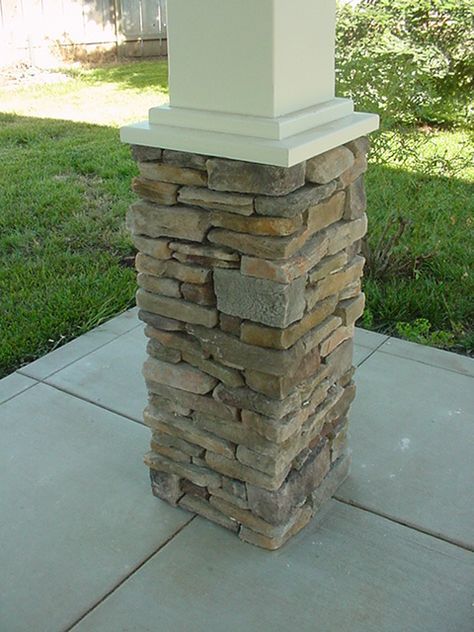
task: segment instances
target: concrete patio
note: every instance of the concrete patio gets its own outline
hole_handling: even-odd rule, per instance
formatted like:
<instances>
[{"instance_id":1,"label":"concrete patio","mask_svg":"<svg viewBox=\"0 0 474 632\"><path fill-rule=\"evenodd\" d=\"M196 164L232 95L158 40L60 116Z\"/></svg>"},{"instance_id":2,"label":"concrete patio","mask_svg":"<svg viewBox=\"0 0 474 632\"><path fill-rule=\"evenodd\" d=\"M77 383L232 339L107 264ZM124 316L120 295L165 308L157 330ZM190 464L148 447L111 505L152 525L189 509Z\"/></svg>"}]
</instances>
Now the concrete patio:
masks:
<instances>
[{"instance_id":1,"label":"concrete patio","mask_svg":"<svg viewBox=\"0 0 474 632\"><path fill-rule=\"evenodd\" d=\"M152 497L142 457L148 446L149 430L139 423L147 394L141 375L146 341L133 309L0 381L1 467L0 548L0 632L111 631L270 631L367 632L471 632L474 628L474 547L473 388L474 362L468 358L359 330L356 336L358 397L352 410L353 467L351 477L311 525L277 553L269 553L239 541L233 534Z\"/></svg>"}]
</instances>

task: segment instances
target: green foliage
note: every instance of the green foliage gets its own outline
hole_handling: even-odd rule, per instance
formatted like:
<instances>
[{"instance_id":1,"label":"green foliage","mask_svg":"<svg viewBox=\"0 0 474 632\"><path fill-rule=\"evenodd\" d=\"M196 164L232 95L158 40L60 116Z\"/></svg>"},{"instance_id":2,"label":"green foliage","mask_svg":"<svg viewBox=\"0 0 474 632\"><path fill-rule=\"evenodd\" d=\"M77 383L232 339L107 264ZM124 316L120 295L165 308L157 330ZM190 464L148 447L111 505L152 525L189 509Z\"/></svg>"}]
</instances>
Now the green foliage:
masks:
<instances>
[{"instance_id":1,"label":"green foliage","mask_svg":"<svg viewBox=\"0 0 474 632\"><path fill-rule=\"evenodd\" d=\"M362 0L356 5L339 5L337 29L337 76L339 94L353 97L359 108L378 112L383 115L384 126L388 127L393 124L423 122L441 124L467 123L472 112L472 97L474 85L474 3L470 0Z\"/></svg>"},{"instance_id":2,"label":"green foliage","mask_svg":"<svg viewBox=\"0 0 474 632\"><path fill-rule=\"evenodd\" d=\"M431 323L426 318L420 318L411 323L405 322L397 322L396 326L396 330L399 336L405 339L416 343L444 348L452 346L454 339L454 334L446 331L432 331Z\"/></svg>"}]
</instances>

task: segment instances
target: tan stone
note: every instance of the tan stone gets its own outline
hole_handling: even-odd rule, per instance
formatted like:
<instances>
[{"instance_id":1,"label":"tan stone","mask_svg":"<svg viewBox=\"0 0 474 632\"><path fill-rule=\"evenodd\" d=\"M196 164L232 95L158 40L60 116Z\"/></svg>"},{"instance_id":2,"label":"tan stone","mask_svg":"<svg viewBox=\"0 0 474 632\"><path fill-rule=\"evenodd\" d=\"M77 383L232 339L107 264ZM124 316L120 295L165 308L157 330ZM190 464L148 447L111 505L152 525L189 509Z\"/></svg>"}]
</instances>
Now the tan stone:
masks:
<instances>
[{"instance_id":1,"label":"tan stone","mask_svg":"<svg viewBox=\"0 0 474 632\"><path fill-rule=\"evenodd\" d=\"M235 366L260 370L263 366L271 375L292 375L298 368L305 354L303 347L297 343L291 348L283 351L270 349L257 348L241 341L234 336L216 329L207 329L193 325L186 327L188 331L199 340L203 350L213 355L216 360L230 362Z\"/></svg>"},{"instance_id":2,"label":"tan stone","mask_svg":"<svg viewBox=\"0 0 474 632\"><path fill-rule=\"evenodd\" d=\"M150 452L145 455L145 464L152 469L176 475L187 479L200 486L213 488L221 486L221 476L208 468L201 467L191 464L177 463L163 456Z\"/></svg>"},{"instance_id":3,"label":"tan stone","mask_svg":"<svg viewBox=\"0 0 474 632\"><path fill-rule=\"evenodd\" d=\"M214 191L200 187L182 187L179 192L178 200L187 205L200 207L210 210L222 211L247 216L251 215L254 211L254 197L237 193L230 193Z\"/></svg>"},{"instance_id":4,"label":"tan stone","mask_svg":"<svg viewBox=\"0 0 474 632\"><path fill-rule=\"evenodd\" d=\"M134 178L132 181L132 190L143 198L162 205L173 205L177 204L177 192L179 187L177 185L163 182L160 182L143 178Z\"/></svg>"},{"instance_id":5,"label":"tan stone","mask_svg":"<svg viewBox=\"0 0 474 632\"><path fill-rule=\"evenodd\" d=\"M144 310L139 310L138 315L140 319L148 325L157 330L172 331L170 332L185 331L185 323L169 318L148 312Z\"/></svg>"},{"instance_id":6,"label":"tan stone","mask_svg":"<svg viewBox=\"0 0 474 632\"><path fill-rule=\"evenodd\" d=\"M186 480L182 480L181 487L183 494L188 494L192 496L196 496L203 499L207 500L210 495L207 488L198 486L191 482ZM203 466L205 466L205 463L202 458Z\"/></svg>"},{"instance_id":7,"label":"tan stone","mask_svg":"<svg viewBox=\"0 0 474 632\"><path fill-rule=\"evenodd\" d=\"M208 238L210 242L226 246L248 255L270 259L287 259L297 252L304 244L307 241L308 235L306 231L302 231L290 237L273 237L245 234L218 228L214 228L208 234Z\"/></svg>"},{"instance_id":8,"label":"tan stone","mask_svg":"<svg viewBox=\"0 0 474 632\"><path fill-rule=\"evenodd\" d=\"M237 496L235 496L227 492L223 489L212 489L212 496L216 497L221 498L227 502L235 505L240 508L244 509L248 509L248 502Z\"/></svg>"},{"instance_id":9,"label":"tan stone","mask_svg":"<svg viewBox=\"0 0 474 632\"><path fill-rule=\"evenodd\" d=\"M316 285L308 287L306 291L306 302L308 309L312 309L314 305L326 298L337 294L347 286L357 281L362 274L365 262L364 257L356 256L341 270L329 275L318 281Z\"/></svg>"},{"instance_id":10,"label":"tan stone","mask_svg":"<svg viewBox=\"0 0 474 632\"><path fill-rule=\"evenodd\" d=\"M234 520L228 517L216 508L211 505L207 500L194 495L186 494L177 502L179 506L193 513L196 513L217 524L237 533L239 529L239 524Z\"/></svg>"},{"instance_id":11,"label":"tan stone","mask_svg":"<svg viewBox=\"0 0 474 632\"><path fill-rule=\"evenodd\" d=\"M222 365L212 360L204 359L201 355L190 352L183 351L182 356L183 360L209 374L213 376L226 385L232 387L239 387L244 385L244 381L240 373L236 370Z\"/></svg>"},{"instance_id":12,"label":"tan stone","mask_svg":"<svg viewBox=\"0 0 474 632\"><path fill-rule=\"evenodd\" d=\"M307 213L307 221L308 229L313 233L317 232L338 221L341 219L344 213L345 197L345 192L340 192L333 195L330 199L310 208Z\"/></svg>"},{"instance_id":13,"label":"tan stone","mask_svg":"<svg viewBox=\"0 0 474 632\"><path fill-rule=\"evenodd\" d=\"M201 242L210 228L209 213L198 209L181 206L162 206L141 201L131 205L127 215L127 226L134 235L143 235L154 238L169 237Z\"/></svg>"},{"instance_id":14,"label":"tan stone","mask_svg":"<svg viewBox=\"0 0 474 632\"><path fill-rule=\"evenodd\" d=\"M183 283L181 287L182 296L187 301L201 305L214 306L216 303L216 298L214 293L212 284L211 283L199 285L200 284L195 284Z\"/></svg>"},{"instance_id":15,"label":"tan stone","mask_svg":"<svg viewBox=\"0 0 474 632\"><path fill-rule=\"evenodd\" d=\"M169 259L172 253L169 247L169 239L153 239L136 235L132 235L132 241L137 250L143 254L148 255L156 259Z\"/></svg>"},{"instance_id":16,"label":"tan stone","mask_svg":"<svg viewBox=\"0 0 474 632\"><path fill-rule=\"evenodd\" d=\"M240 258L238 254L230 250L211 245L207 245L181 242L172 242L168 245L172 251L187 255L232 262L238 262Z\"/></svg>"},{"instance_id":17,"label":"tan stone","mask_svg":"<svg viewBox=\"0 0 474 632\"><path fill-rule=\"evenodd\" d=\"M266 259L244 256L242 257L241 266L241 273L248 276L272 280L284 284L289 283L298 278L303 276L325 256L328 244L328 239L324 233L319 233L312 237L304 244L299 253L284 261L275 261Z\"/></svg>"},{"instance_id":18,"label":"tan stone","mask_svg":"<svg viewBox=\"0 0 474 632\"><path fill-rule=\"evenodd\" d=\"M357 157L361 154L367 155L370 150L370 141L367 136L363 136L356 139L345 144L346 147Z\"/></svg>"},{"instance_id":19,"label":"tan stone","mask_svg":"<svg viewBox=\"0 0 474 632\"><path fill-rule=\"evenodd\" d=\"M239 269L239 261L233 261L233 262L207 257L203 257L192 255L186 255L181 253L175 252L173 254L173 258L183 263L201 266L210 269L218 268L231 269Z\"/></svg>"},{"instance_id":20,"label":"tan stone","mask_svg":"<svg viewBox=\"0 0 474 632\"><path fill-rule=\"evenodd\" d=\"M319 184L325 184L337 178L344 172L353 166L355 161L354 155L348 148L341 146L330 150L307 161L306 166L306 177L307 181Z\"/></svg>"},{"instance_id":21,"label":"tan stone","mask_svg":"<svg viewBox=\"0 0 474 632\"><path fill-rule=\"evenodd\" d=\"M207 357L201 348L200 344L196 340L186 333L175 333L167 330L163 331L159 328L152 327L145 327L145 335L151 339L156 340L165 347L177 350L183 353L191 353L198 356Z\"/></svg>"},{"instance_id":22,"label":"tan stone","mask_svg":"<svg viewBox=\"0 0 474 632\"><path fill-rule=\"evenodd\" d=\"M234 457L235 448L230 442L202 429L195 424L192 419L171 414L165 413L151 403L144 412L144 418L145 424L152 428L167 434L173 437L177 437L183 440L219 454L232 458Z\"/></svg>"},{"instance_id":23,"label":"tan stone","mask_svg":"<svg viewBox=\"0 0 474 632\"><path fill-rule=\"evenodd\" d=\"M281 485L287 473L286 471L279 476L272 477L264 473L244 465L235 459L229 459L223 456L207 451L205 458L207 463L212 470L233 478L247 482L271 490L278 489ZM218 503L225 503L224 500L215 498L215 504L219 507Z\"/></svg>"},{"instance_id":24,"label":"tan stone","mask_svg":"<svg viewBox=\"0 0 474 632\"><path fill-rule=\"evenodd\" d=\"M157 395L152 396L153 405L162 412L185 417L191 415L192 411L189 407L184 406L182 403L175 399L173 400L162 397Z\"/></svg>"},{"instance_id":25,"label":"tan stone","mask_svg":"<svg viewBox=\"0 0 474 632\"><path fill-rule=\"evenodd\" d=\"M241 527L239 534L240 539L246 542L268 550L278 550L290 539L305 527L309 522L314 514L314 510L310 504L307 504L299 510L296 517L291 521L290 525L285 533L274 536L267 536L256 532L246 527Z\"/></svg>"},{"instance_id":26,"label":"tan stone","mask_svg":"<svg viewBox=\"0 0 474 632\"><path fill-rule=\"evenodd\" d=\"M199 154L167 149L163 149L162 159L165 164L168 164L183 168L195 169L203 171L206 171L206 164L208 157Z\"/></svg>"},{"instance_id":27,"label":"tan stone","mask_svg":"<svg viewBox=\"0 0 474 632\"><path fill-rule=\"evenodd\" d=\"M284 450L281 450L279 454L275 457L256 452L242 445L237 447L236 456L238 460L243 464L265 473L271 476L279 476L284 471L289 469L288 457Z\"/></svg>"},{"instance_id":28,"label":"tan stone","mask_svg":"<svg viewBox=\"0 0 474 632\"><path fill-rule=\"evenodd\" d=\"M338 346L343 342L349 338L353 337L354 330L353 326L347 327L341 326L336 330L326 339L321 343L320 350L321 357L325 357L331 353Z\"/></svg>"},{"instance_id":29,"label":"tan stone","mask_svg":"<svg viewBox=\"0 0 474 632\"><path fill-rule=\"evenodd\" d=\"M217 158L213 158L207 161L207 167L209 178L209 189L219 191L262 194L272 196L282 196L292 192L304 185L305 171L305 164L301 163L289 168Z\"/></svg>"},{"instance_id":30,"label":"tan stone","mask_svg":"<svg viewBox=\"0 0 474 632\"><path fill-rule=\"evenodd\" d=\"M301 405L301 398L299 393L292 393L282 400L271 398L247 388L232 388L219 384L214 391L213 396L217 400L237 408L244 408L248 410L254 410L259 413L279 419L291 412L298 409Z\"/></svg>"},{"instance_id":31,"label":"tan stone","mask_svg":"<svg viewBox=\"0 0 474 632\"><path fill-rule=\"evenodd\" d=\"M137 284L142 288L148 292L175 298L181 298L180 283L174 279L165 278L161 278L151 275L143 273L139 273L137 277Z\"/></svg>"},{"instance_id":32,"label":"tan stone","mask_svg":"<svg viewBox=\"0 0 474 632\"><path fill-rule=\"evenodd\" d=\"M149 340L147 346L147 353L152 357L161 360L165 362L170 362L175 364L180 363L182 359L181 352L176 350L165 347L155 340Z\"/></svg>"},{"instance_id":33,"label":"tan stone","mask_svg":"<svg viewBox=\"0 0 474 632\"><path fill-rule=\"evenodd\" d=\"M159 430L153 430L153 438L159 444L177 449L191 457L200 457L204 455L204 448L171 434L166 433Z\"/></svg>"},{"instance_id":34,"label":"tan stone","mask_svg":"<svg viewBox=\"0 0 474 632\"><path fill-rule=\"evenodd\" d=\"M201 371L195 367L191 366L184 362L178 364L174 364L161 361L154 358L150 358L146 360L143 369L143 374L146 380L151 380L179 389L185 390L189 392L203 395L210 392L217 384L218 380L207 373Z\"/></svg>"},{"instance_id":35,"label":"tan stone","mask_svg":"<svg viewBox=\"0 0 474 632\"><path fill-rule=\"evenodd\" d=\"M309 283L313 284L341 270L347 263L349 259L347 253L342 251L337 254L325 257L320 262L320 263L310 270L308 277Z\"/></svg>"},{"instance_id":36,"label":"tan stone","mask_svg":"<svg viewBox=\"0 0 474 632\"><path fill-rule=\"evenodd\" d=\"M315 205L331 196L336 189L336 182L334 181L324 185L307 185L287 195L278 197L264 196L257 197L255 201L255 209L258 214L264 215L284 217L293 217L304 212L311 206Z\"/></svg>"},{"instance_id":37,"label":"tan stone","mask_svg":"<svg viewBox=\"0 0 474 632\"><path fill-rule=\"evenodd\" d=\"M221 313L219 317L219 324L222 331L233 334L240 337L241 327L241 323L242 323L241 319L236 317Z\"/></svg>"},{"instance_id":38,"label":"tan stone","mask_svg":"<svg viewBox=\"0 0 474 632\"><path fill-rule=\"evenodd\" d=\"M141 176L147 179L170 183L193 186L206 186L208 180L207 173L198 170L185 168L167 164L147 162L142 163L138 163L139 170Z\"/></svg>"},{"instance_id":39,"label":"tan stone","mask_svg":"<svg viewBox=\"0 0 474 632\"><path fill-rule=\"evenodd\" d=\"M186 265L173 260L160 260L138 252L136 259L136 269L140 272L152 275L156 277L170 277L187 283L204 284L210 280L211 272L209 269L191 265Z\"/></svg>"},{"instance_id":40,"label":"tan stone","mask_svg":"<svg viewBox=\"0 0 474 632\"><path fill-rule=\"evenodd\" d=\"M349 326L355 323L356 320L363 315L365 304L365 295L361 293L356 298L341 301L337 306L335 314L341 318L344 326Z\"/></svg>"},{"instance_id":41,"label":"tan stone","mask_svg":"<svg viewBox=\"0 0 474 632\"><path fill-rule=\"evenodd\" d=\"M139 162L154 161L160 161L162 158L163 149L159 148L150 147L137 145L130 145L132 152L133 157L135 161Z\"/></svg>"},{"instance_id":42,"label":"tan stone","mask_svg":"<svg viewBox=\"0 0 474 632\"><path fill-rule=\"evenodd\" d=\"M358 296L362 291L362 285L360 280L345 287L339 294L339 300L342 301L354 298Z\"/></svg>"},{"instance_id":43,"label":"tan stone","mask_svg":"<svg viewBox=\"0 0 474 632\"><path fill-rule=\"evenodd\" d=\"M241 328L241 339L250 344L268 348L283 349L287 349L292 346L311 329L315 327L333 313L337 303L337 297L333 296L316 304L313 310L309 312L299 321L283 329L268 327L249 321L243 322Z\"/></svg>"},{"instance_id":44,"label":"tan stone","mask_svg":"<svg viewBox=\"0 0 474 632\"><path fill-rule=\"evenodd\" d=\"M343 188L347 188L351 184L367 171L368 166L367 155L360 153L356 158L353 166L345 171L339 178L339 183Z\"/></svg>"},{"instance_id":45,"label":"tan stone","mask_svg":"<svg viewBox=\"0 0 474 632\"><path fill-rule=\"evenodd\" d=\"M174 318L192 324L199 324L211 328L218 324L218 315L217 310L209 307L203 306L177 299L152 294L143 290L137 291L137 304L141 309L170 318Z\"/></svg>"},{"instance_id":46,"label":"tan stone","mask_svg":"<svg viewBox=\"0 0 474 632\"><path fill-rule=\"evenodd\" d=\"M367 216L363 215L361 218L348 222L340 222L333 225L326 229L326 231L329 241L327 254L332 255L346 248L364 236L367 230Z\"/></svg>"},{"instance_id":47,"label":"tan stone","mask_svg":"<svg viewBox=\"0 0 474 632\"><path fill-rule=\"evenodd\" d=\"M192 409L194 411L204 412L217 418L221 419L223 423L230 421L234 421L239 419L239 414L238 410L215 400L211 397L194 394L167 386L159 383L149 381L147 385L151 395L151 403L155 401L154 395L157 395L159 399L162 398L170 400L173 404Z\"/></svg>"},{"instance_id":48,"label":"tan stone","mask_svg":"<svg viewBox=\"0 0 474 632\"><path fill-rule=\"evenodd\" d=\"M165 457L173 461L181 463L191 463L191 457L187 454L182 452L178 449L169 446L163 445L156 441L157 440L152 439L150 446L154 453Z\"/></svg>"},{"instance_id":49,"label":"tan stone","mask_svg":"<svg viewBox=\"0 0 474 632\"><path fill-rule=\"evenodd\" d=\"M364 178L362 175L346 189L346 199L344 213L344 220L352 220L361 218L365 213L367 206L367 201L364 183Z\"/></svg>"},{"instance_id":50,"label":"tan stone","mask_svg":"<svg viewBox=\"0 0 474 632\"><path fill-rule=\"evenodd\" d=\"M217 211L212 213L211 218L211 224L216 227L224 228L233 231L258 235L281 236L286 236L291 235L301 229L303 225L303 220L301 214L291 218L267 217L244 217L229 213Z\"/></svg>"}]
</instances>

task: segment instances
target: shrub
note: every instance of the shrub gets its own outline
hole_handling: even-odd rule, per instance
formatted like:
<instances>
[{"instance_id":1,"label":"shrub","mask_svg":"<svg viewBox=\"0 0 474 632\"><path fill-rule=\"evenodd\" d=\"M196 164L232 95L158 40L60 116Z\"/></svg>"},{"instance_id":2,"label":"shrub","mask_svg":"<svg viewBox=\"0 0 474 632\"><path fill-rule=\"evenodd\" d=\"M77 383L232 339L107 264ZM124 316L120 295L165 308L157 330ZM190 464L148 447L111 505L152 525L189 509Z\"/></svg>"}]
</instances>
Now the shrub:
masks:
<instances>
[{"instance_id":1,"label":"shrub","mask_svg":"<svg viewBox=\"0 0 474 632\"><path fill-rule=\"evenodd\" d=\"M337 48L338 89L341 94L352 97L359 108L382 113L385 127L397 122L408 124L423 122L434 124L466 123L471 115L470 106L474 85L474 4L471 0L363 0L355 5L344 4L338 7Z\"/></svg>"}]
</instances>

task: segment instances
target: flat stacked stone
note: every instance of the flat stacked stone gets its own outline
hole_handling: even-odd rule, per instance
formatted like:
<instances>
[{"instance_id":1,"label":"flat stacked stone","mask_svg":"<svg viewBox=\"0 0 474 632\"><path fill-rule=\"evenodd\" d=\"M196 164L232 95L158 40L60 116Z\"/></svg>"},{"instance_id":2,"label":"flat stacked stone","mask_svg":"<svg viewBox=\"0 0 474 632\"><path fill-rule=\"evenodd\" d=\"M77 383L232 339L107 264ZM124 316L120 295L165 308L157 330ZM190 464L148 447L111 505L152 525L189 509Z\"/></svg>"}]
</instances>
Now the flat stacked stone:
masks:
<instances>
[{"instance_id":1,"label":"flat stacked stone","mask_svg":"<svg viewBox=\"0 0 474 632\"><path fill-rule=\"evenodd\" d=\"M137 302L149 341L144 373L150 399L143 418L152 431L151 449L146 458L154 495L237 532L241 539L268 549L277 549L304 526L347 476L350 460L347 439L348 412L355 395L352 364L354 324L365 308L360 282L364 264L359 244L367 229L363 175L366 168L367 140L362 138L288 169L137 146L132 149L141 173L132 186L142 199L131 206L127 220L138 253L136 261L139 288Z\"/></svg>"}]
</instances>

